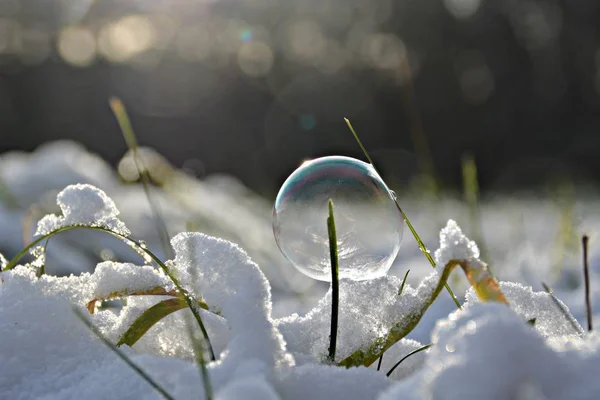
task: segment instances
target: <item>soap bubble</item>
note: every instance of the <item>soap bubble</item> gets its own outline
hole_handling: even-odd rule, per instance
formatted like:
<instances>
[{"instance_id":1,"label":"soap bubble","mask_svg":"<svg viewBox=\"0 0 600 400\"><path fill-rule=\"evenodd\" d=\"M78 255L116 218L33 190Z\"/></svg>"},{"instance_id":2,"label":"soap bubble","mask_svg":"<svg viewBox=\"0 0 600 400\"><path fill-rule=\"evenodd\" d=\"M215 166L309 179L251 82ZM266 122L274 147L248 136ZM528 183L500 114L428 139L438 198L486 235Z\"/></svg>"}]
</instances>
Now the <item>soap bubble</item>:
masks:
<instances>
[{"instance_id":1,"label":"soap bubble","mask_svg":"<svg viewBox=\"0 0 600 400\"><path fill-rule=\"evenodd\" d=\"M283 254L301 273L318 280L331 281L331 265L327 227L328 200L332 198L337 235L340 278L359 280L371 279L386 274L397 255L402 237L403 225L400 214L396 207L392 193L371 165L356 159L342 156L328 156L305 162L289 176L278 193L273 210L273 228L276 241Z\"/></svg>"}]
</instances>

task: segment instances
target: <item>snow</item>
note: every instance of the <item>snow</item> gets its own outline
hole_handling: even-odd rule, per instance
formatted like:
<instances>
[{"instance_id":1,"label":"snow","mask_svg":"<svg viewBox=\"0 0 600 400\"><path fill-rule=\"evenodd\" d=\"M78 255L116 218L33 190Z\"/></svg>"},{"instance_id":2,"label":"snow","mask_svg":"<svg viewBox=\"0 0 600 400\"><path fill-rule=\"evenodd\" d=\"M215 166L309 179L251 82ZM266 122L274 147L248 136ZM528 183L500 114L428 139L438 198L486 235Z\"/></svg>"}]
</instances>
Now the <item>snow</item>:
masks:
<instances>
[{"instance_id":1,"label":"snow","mask_svg":"<svg viewBox=\"0 0 600 400\"><path fill-rule=\"evenodd\" d=\"M174 270L186 288L197 298L203 298L210 306L220 311L222 316L226 318L231 328L231 339L229 345L230 356L222 354L228 364L240 363L237 358L262 360L269 367L281 367L294 364L293 358L285 351L285 344L279 330L273 326L271 316L271 302L270 285L258 266L236 245L224 240L197 233L181 233L172 239L172 245L175 251Z\"/></svg>"},{"instance_id":2,"label":"snow","mask_svg":"<svg viewBox=\"0 0 600 400\"><path fill-rule=\"evenodd\" d=\"M438 265L444 266L452 260L461 260L478 259L480 254L479 248L475 242L468 239L463 233L461 229L454 220L449 220L446 226L440 231L440 247L435 253L435 258Z\"/></svg>"},{"instance_id":3,"label":"snow","mask_svg":"<svg viewBox=\"0 0 600 400\"><path fill-rule=\"evenodd\" d=\"M153 217L141 187L121 185L108 165L79 146L65 143L47 146L30 155L18 154L0 156L0 177L17 201L17 206L0 201L0 250L11 258L22 246L19 226L29 207L39 201L33 221L41 217L37 235L65 226L82 225L116 229L125 234L143 238L172 271L195 300L204 300L211 310L199 310L218 360L207 364L215 399L466 399L595 399L600 387L595 375L600 365L600 335L585 332L578 322L585 319L579 252L555 228L562 215L551 201L489 202L482 204L482 229L486 252L467 236L456 221L466 221L467 210L447 199L432 207L421 201L420 210L408 200L402 205L426 243L433 243L439 232L440 248L434 253L440 266L433 271L410 237L406 237L392 274L367 281L340 280L340 305L337 362L359 350L366 350L396 327L418 322L415 329L385 352L380 372L376 364L348 369L323 363L329 344L331 292L303 278L278 254L270 231L268 206L253 197L244 187L224 181L202 182L177 175L166 184L172 192L152 190L163 211L170 232L184 232L187 226L222 235L241 244L200 232L178 233L171 241L176 256L168 262L160 252ZM95 232L79 231L53 236L47 261L64 276L42 275L26 263L0 275L0 398L22 399L119 398L159 399L159 395L90 332L71 310L76 306L111 341L115 343L144 311L171 296L141 295L143 291L174 290L173 282L158 268L142 264L126 245L107 235L93 236ZM190 311L185 309L172 313L151 327L133 347L121 346L121 350L177 399L203 398L204 390L188 329L198 329ZM477 264L490 261L509 304L482 303L459 269L448 280L464 306L458 311L444 291L423 316L424 305L438 283L442 264L459 259ZM600 311L600 248L594 245L600 220L595 214L596 202L576 203L572 230L585 229L591 236L590 259L594 310ZM124 297L123 307L99 308L90 315L85 306L93 299ZM405 355L431 341L432 349L410 356L388 378L384 375ZM541 290L542 278L553 286L558 300ZM402 296L397 295L405 272L412 270ZM97 256L103 249L112 254L108 260ZM517 216L506 211L518 206ZM78 172L86 162L91 170ZM56 181L46 178L58 173ZM526 321L536 318L533 327Z\"/></svg>"},{"instance_id":4,"label":"snow","mask_svg":"<svg viewBox=\"0 0 600 400\"><path fill-rule=\"evenodd\" d=\"M38 222L38 226L36 231L36 235L45 235L60 228L70 226L81 226L102 227L125 236L129 236L130 232L122 221L116 217L119 213L113 200L108 197L105 192L89 184L77 184L68 186L57 195L57 202L63 215L59 216L52 214L47 215Z\"/></svg>"}]
</instances>

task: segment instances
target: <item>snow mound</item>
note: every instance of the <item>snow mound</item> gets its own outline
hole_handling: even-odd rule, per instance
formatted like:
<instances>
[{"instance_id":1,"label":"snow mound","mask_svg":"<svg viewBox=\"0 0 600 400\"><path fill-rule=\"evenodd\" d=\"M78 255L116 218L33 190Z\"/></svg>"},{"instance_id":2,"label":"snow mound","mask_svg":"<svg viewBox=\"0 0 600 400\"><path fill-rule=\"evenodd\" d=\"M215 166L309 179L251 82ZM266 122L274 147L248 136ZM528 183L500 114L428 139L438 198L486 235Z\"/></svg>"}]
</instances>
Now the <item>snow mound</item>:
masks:
<instances>
[{"instance_id":1,"label":"snow mound","mask_svg":"<svg viewBox=\"0 0 600 400\"><path fill-rule=\"evenodd\" d=\"M57 195L57 202L63 215L59 216L52 214L46 216L39 221L36 232L36 236L47 234L57 229L68 226L89 226L105 228L118 233L124 236L129 236L130 232L122 221L117 218L119 212L114 202L101 190L89 184L77 184L68 186Z\"/></svg>"},{"instance_id":2,"label":"snow mound","mask_svg":"<svg viewBox=\"0 0 600 400\"><path fill-rule=\"evenodd\" d=\"M434 271L415 289L406 283L402 296L397 295L402 282L398 277L386 276L365 281L340 280L340 290L339 315L336 360L340 361L354 352L388 333L394 324L398 323L414 310L420 307L433 291L439 280L439 274ZM296 314L277 320L276 324L284 336L290 351L300 360L315 362L321 362L328 352L331 315L331 288L315 307L302 318Z\"/></svg>"},{"instance_id":3,"label":"snow mound","mask_svg":"<svg viewBox=\"0 0 600 400\"><path fill-rule=\"evenodd\" d=\"M579 335L583 333L583 329L575 319L570 314L567 306L558 299L545 292L534 292L532 288L524 286L518 283L510 282L500 282L500 287L508 301L512 310L525 321L536 319L534 327L543 337L552 337L566 335ZM472 288L466 293L466 306L480 302Z\"/></svg>"},{"instance_id":4,"label":"snow mound","mask_svg":"<svg viewBox=\"0 0 600 400\"><path fill-rule=\"evenodd\" d=\"M435 257L436 261L439 265L444 266L451 260L461 260L478 259L480 254L477 244L464 235L461 229L454 220L448 220L446 227L441 230L440 235L440 247L435 253Z\"/></svg>"},{"instance_id":5,"label":"snow mound","mask_svg":"<svg viewBox=\"0 0 600 400\"><path fill-rule=\"evenodd\" d=\"M270 367L281 367L293 365L294 361L285 348L285 343L278 329L273 325L271 317L271 296L269 283L259 268L242 249L230 242L198 233L181 233L174 237L171 242L176 254L173 264L174 270L187 290L197 298L202 299L225 318L231 328L231 339L226 353L221 356L228 365L235 365L242 359L255 359L263 362Z\"/></svg>"}]
</instances>

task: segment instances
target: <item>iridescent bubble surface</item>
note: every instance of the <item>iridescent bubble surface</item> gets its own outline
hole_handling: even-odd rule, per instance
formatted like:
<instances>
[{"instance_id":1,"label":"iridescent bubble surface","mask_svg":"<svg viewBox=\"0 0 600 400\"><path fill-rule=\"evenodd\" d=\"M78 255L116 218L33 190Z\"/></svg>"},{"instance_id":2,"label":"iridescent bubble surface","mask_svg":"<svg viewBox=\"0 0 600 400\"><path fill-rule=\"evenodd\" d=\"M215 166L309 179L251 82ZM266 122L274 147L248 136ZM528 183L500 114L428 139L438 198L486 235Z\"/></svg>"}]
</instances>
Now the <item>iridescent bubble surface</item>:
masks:
<instances>
[{"instance_id":1,"label":"iridescent bubble surface","mask_svg":"<svg viewBox=\"0 0 600 400\"><path fill-rule=\"evenodd\" d=\"M279 248L289 261L302 273L317 280L331 281L331 266L327 228L328 200L333 199L338 246L340 278L359 280L369 279L386 274L398 253L403 229L403 222L388 188L371 165L353 158L340 156L328 156L305 162L289 176L278 193L273 212L273 230Z\"/></svg>"}]
</instances>

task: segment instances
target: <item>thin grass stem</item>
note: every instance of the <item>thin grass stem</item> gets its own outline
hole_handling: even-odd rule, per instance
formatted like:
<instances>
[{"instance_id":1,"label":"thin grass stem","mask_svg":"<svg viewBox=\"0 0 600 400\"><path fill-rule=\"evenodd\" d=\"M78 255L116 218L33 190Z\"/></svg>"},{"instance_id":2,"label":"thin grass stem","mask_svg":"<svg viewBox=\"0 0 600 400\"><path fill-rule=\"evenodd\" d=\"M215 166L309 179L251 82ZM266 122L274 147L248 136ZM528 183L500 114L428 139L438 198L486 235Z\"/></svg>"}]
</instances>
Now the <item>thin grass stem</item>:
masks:
<instances>
[{"instance_id":1,"label":"thin grass stem","mask_svg":"<svg viewBox=\"0 0 600 400\"><path fill-rule=\"evenodd\" d=\"M410 272L410 270L406 270L408 271L406 272L400 287L398 294L398 296L401 296L403 293L404 289L407 279L408 276Z\"/></svg>"},{"instance_id":2,"label":"thin grass stem","mask_svg":"<svg viewBox=\"0 0 600 400\"><path fill-rule=\"evenodd\" d=\"M429 344L421 347L411 352L401 359L387 372L386 377L390 377L394 370L405 360L413 355L428 349L434 344Z\"/></svg>"},{"instance_id":3,"label":"thin grass stem","mask_svg":"<svg viewBox=\"0 0 600 400\"><path fill-rule=\"evenodd\" d=\"M196 364L200 372L203 384L205 395L205 400L211 400L214 398L212 385L206 364L204 356L204 347L202 338L196 336L193 331L192 327L186 318L186 323L188 330L188 334L192 343L194 351Z\"/></svg>"},{"instance_id":4,"label":"thin grass stem","mask_svg":"<svg viewBox=\"0 0 600 400\"><path fill-rule=\"evenodd\" d=\"M384 354L383 352L379 358L378 364L377 367L377 371L381 371L380 370L382 363L383 357L385 353Z\"/></svg>"},{"instance_id":5,"label":"thin grass stem","mask_svg":"<svg viewBox=\"0 0 600 400\"><path fill-rule=\"evenodd\" d=\"M583 253L583 260L585 288L585 297L586 311L588 330L590 333L593 329L593 317L591 304L590 293L589 263L588 248L589 243L589 239L588 235L583 235L582 239Z\"/></svg>"},{"instance_id":6,"label":"thin grass stem","mask_svg":"<svg viewBox=\"0 0 600 400\"><path fill-rule=\"evenodd\" d=\"M420 249L426 257L433 268L437 267L433 258L413 226L405 213L402 209L395 195L393 198L397 208L416 241ZM346 118L344 118L345 121L364 154L373 168L377 171L377 170L371 158L359 138L350 121ZM458 309L462 309L460 304L449 285L446 282L444 285Z\"/></svg>"},{"instance_id":7,"label":"thin grass stem","mask_svg":"<svg viewBox=\"0 0 600 400\"><path fill-rule=\"evenodd\" d=\"M331 263L332 281L332 300L330 340L330 345L328 351L328 358L332 365L335 361L337 339L338 323L339 297L339 272L338 255L337 238L332 200L330 199L328 203L329 215L327 221L328 232Z\"/></svg>"},{"instance_id":8,"label":"thin grass stem","mask_svg":"<svg viewBox=\"0 0 600 400\"><path fill-rule=\"evenodd\" d=\"M103 335L85 316L79 309L73 307L73 311L75 314L88 329L99 339L144 380L150 385L164 398L168 400L174 400L174 397L172 396L160 385L151 377L138 366L123 352L119 349L107 339Z\"/></svg>"},{"instance_id":9,"label":"thin grass stem","mask_svg":"<svg viewBox=\"0 0 600 400\"><path fill-rule=\"evenodd\" d=\"M135 165L141 180L144 192L155 218L156 227L165 256L169 259L173 258L174 254L170 245L170 237L165 223L159 208L151 195L151 190L150 177L148 171L143 161L139 156L138 147L138 143L132 126L124 105L120 99L112 97L109 102L111 108L117 120L127 145L132 153Z\"/></svg>"}]
</instances>

